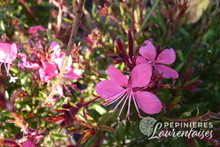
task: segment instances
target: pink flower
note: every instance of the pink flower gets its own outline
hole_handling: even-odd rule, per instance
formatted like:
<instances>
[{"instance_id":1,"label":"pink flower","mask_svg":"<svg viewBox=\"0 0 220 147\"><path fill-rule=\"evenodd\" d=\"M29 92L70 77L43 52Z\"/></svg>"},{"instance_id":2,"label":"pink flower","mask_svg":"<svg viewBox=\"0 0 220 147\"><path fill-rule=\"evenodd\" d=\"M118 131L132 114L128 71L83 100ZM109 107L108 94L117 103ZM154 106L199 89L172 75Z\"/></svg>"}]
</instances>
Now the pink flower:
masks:
<instances>
[{"instance_id":1,"label":"pink flower","mask_svg":"<svg viewBox=\"0 0 220 147\"><path fill-rule=\"evenodd\" d=\"M27 139L24 143L23 141L22 147L35 147L35 145L31 142L32 141L28 139L28 141Z\"/></svg>"},{"instance_id":2,"label":"pink flower","mask_svg":"<svg viewBox=\"0 0 220 147\"><path fill-rule=\"evenodd\" d=\"M120 70L117 69L113 66L111 64L108 68L107 72L110 79L111 80L106 80L102 81L95 86L96 91L101 97L107 101L107 105L109 105L115 102L120 99L119 103L115 106L114 110L118 107L121 102L124 101L121 109L119 113L119 117L121 113L127 101L128 101L128 108L126 116L129 120L130 110L131 100L133 100L134 104L139 116L140 116L140 113L138 107L146 113L150 114L154 114L160 112L162 108L162 105L159 99L153 94L149 92L145 91L143 91L143 88L146 88L150 81L152 74L152 70L151 66L147 63L143 64L141 64L134 67L131 73L129 80L126 76L122 74Z\"/></svg>"},{"instance_id":3,"label":"pink flower","mask_svg":"<svg viewBox=\"0 0 220 147\"><path fill-rule=\"evenodd\" d=\"M40 75L41 80L46 82L50 82L54 77L58 75L58 71L56 65L52 62L48 62L44 61L43 63L42 61L42 67L39 69Z\"/></svg>"},{"instance_id":4,"label":"pink flower","mask_svg":"<svg viewBox=\"0 0 220 147\"><path fill-rule=\"evenodd\" d=\"M27 68L32 69L40 69L40 65L38 63L34 63L30 61L27 60L27 58L26 54L22 53L19 54L21 55L19 55L22 61L23 62L18 64L20 65L18 66Z\"/></svg>"},{"instance_id":5,"label":"pink flower","mask_svg":"<svg viewBox=\"0 0 220 147\"><path fill-rule=\"evenodd\" d=\"M43 31L47 31L46 30L43 26L39 25L37 26L31 27L28 29L28 33L31 34L36 34L39 30Z\"/></svg>"},{"instance_id":6,"label":"pink flower","mask_svg":"<svg viewBox=\"0 0 220 147\"><path fill-rule=\"evenodd\" d=\"M77 79L82 76L83 72L82 71L78 69L68 68L65 75L63 77L67 78L71 80L73 80Z\"/></svg>"},{"instance_id":7,"label":"pink flower","mask_svg":"<svg viewBox=\"0 0 220 147\"><path fill-rule=\"evenodd\" d=\"M37 57L38 56L34 53L32 53L33 57L34 58L29 59L25 54L20 54L21 60L22 60L21 67L25 67L26 68L39 70L40 80L48 83L52 83L51 82L54 78L59 76L62 66L66 56L66 53L62 51L60 45L56 42L55 41L50 44L50 50L52 50L52 53L46 59L46 54L45 56L44 52L39 52L42 54L43 58ZM72 63L72 58L70 55L69 58L66 69L65 68L65 73L63 76L64 81L72 80L76 80L81 77L83 73L81 70L73 68ZM59 85L56 90L60 95L60 96L64 97L62 85Z\"/></svg>"},{"instance_id":8,"label":"pink flower","mask_svg":"<svg viewBox=\"0 0 220 147\"><path fill-rule=\"evenodd\" d=\"M51 55L51 59L58 67L60 71L61 69L66 56L65 52L62 52L60 47L58 43L54 41L55 42L52 42L50 46L51 48L54 52L52 56ZM65 74L62 76L69 79L72 80L78 79L82 75L82 71L78 69L75 69L71 67L72 63L72 57L70 56L68 60L68 62L66 70L66 74Z\"/></svg>"},{"instance_id":9,"label":"pink flower","mask_svg":"<svg viewBox=\"0 0 220 147\"><path fill-rule=\"evenodd\" d=\"M38 145L42 143L43 135L38 132L37 130L33 129L32 130L31 128L26 130L28 131L26 135L27 136L27 140L26 141L22 143L22 147L33 147L40 146Z\"/></svg>"},{"instance_id":10,"label":"pink flower","mask_svg":"<svg viewBox=\"0 0 220 147\"><path fill-rule=\"evenodd\" d=\"M150 41L146 40L145 42L146 46L142 46L139 50L139 53L144 57L139 56L136 61L136 64L147 63L151 64L157 71L160 75L161 73L164 78L170 78L177 79L179 76L177 72L169 67L161 64L172 64L175 60L176 56L174 51L171 47L171 49L166 49L161 52L156 59L156 50L154 46ZM147 62L146 60L147 58Z\"/></svg>"},{"instance_id":11,"label":"pink flower","mask_svg":"<svg viewBox=\"0 0 220 147\"><path fill-rule=\"evenodd\" d=\"M54 51L53 52L48 62L41 59L39 63L34 63L30 61L27 60L27 57L24 53L21 58L23 62L22 65L23 67L31 69L39 69L39 70L41 81L49 82L55 77L59 75L58 69L61 70L66 55L65 52L62 52L60 46L57 42L55 42L55 41L50 44L50 48ZM66 69L66 73L63 77L73 80L77 79L82 76L82 72L81 70L72 68L72 58L70 57L68 61L68 64Z\"/></svg>"},{"instance_id":12,"label":"pink flower","mask_svg":"<svg viewBox=\"0 0 220 147\"><path fill-rule=\"evenodd\" d=\"M50 47L53 51L53 54L51 56L51 60L56 63L59 69L61 70L63 63L65 59L66 54L64 53L66 52L62 52L59 44L55 41L53 41L50 46ZM72 64L72 60L70 61L71 63L69 64Z\"/></svg>"},{"instance_id":13,"label":"pink flower","mask_svg":"<svg viewBox=\"0 0 220 147\"><path fill-rule=\"evenodd\" d=\"M20 55L22 62L20 65L23 67L31 69L35 69L39 70L40 79L45 82L50 83L54 78L55 77L59 76L59 72L61 69L66 56L66 53L62 51L60 45L55 41L50 44L50 49L52 50L52 54L47 58L41 58L37 57L34 53L31 55L35 55L34 58L34 63L32 60L28 59L26 55L24 54L22 54ZM73 68L72 63L72 58L70 55L69 58L67 66L65 70L65 74L63 75L63 79L67 81L69 81L66 79L72 80L76 80L81 77L83 73L81 70ZM64 97L62 85L59 85L56 90L60 95L60 96ZM40 53L44 54L42 55L46 57L43 52Z\"/></svg>"},{"instance_id":14,"label":"pink flower","mask_svg":"<svg viewBox=\"0 0 220 147\"><path fill-rule=\"evenodd\" d=\"M6 71L7 71L7 75L9 75L11 79L10 80L9 82L15 82L15 79L17 79L17 77L12 77L10 73L9 72L10 68L10 64L12 64L12 63L15 59L17 55L17 48L15 43L11 44L7 43L0 43L0 73L1 71L1 64L4 63Z\"/></svg>"}]
</instances>

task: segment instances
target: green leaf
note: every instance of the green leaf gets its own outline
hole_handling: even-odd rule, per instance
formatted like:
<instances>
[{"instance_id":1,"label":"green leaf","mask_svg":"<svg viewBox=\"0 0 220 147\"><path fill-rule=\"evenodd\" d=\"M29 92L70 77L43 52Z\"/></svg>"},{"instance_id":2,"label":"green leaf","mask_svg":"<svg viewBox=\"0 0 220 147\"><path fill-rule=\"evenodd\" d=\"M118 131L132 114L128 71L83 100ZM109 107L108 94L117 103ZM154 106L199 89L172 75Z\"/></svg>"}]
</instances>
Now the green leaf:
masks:
<instances>
[{"instance_id":1,"label":"green leaf","mask_svg":"<svg viewBox=\"0 0 220 147\"><path fill-rule=\"evenodd\" d=\"M178 54L180 60L183 62L185 61L183 54L181 50L177 50L177 54Z\"/></svg>"},{"instance_id":2,"label":"green leaf","mask_svg":"<svg viewBox=\"0 0 220 147\"><path fill-rule=\"evenodd\" d=\"M100 125L105 124L113 118L111 117L115 117L116 119L115 113L117 112L115 111L112 113L107 113L102 116L98 121L97 124Z\"/></svg>"},{"instance_id":3,"label":"green leaf","mask_svg":"<svg viewBox=\"0 0 220 147\"><path fill-rule=\"evenodd\" d=\"M51 29L47 29L46 34L47 34L47 38L51 41L52 37L52 33Z\"/></svg>"},{"instance_id":4,"label":"green leaf","mask_svg":"<svg viewBox=\"0 0 220 147\"><path fill-rule=\"evenodd\" d=\"M180 100L182 96L179 96L175 98L171 103L172 104L177 104Z\"/></svg>"},{"instance_id":5,"label":"green leaf","mask_svg":"<svg viewBox=\"0 0 220 147\"><path fill-rule=\"evenodd\" d=\"M117 131L115 129L109 126L104 125L100 125L102 126L99 126L100 131L101 130L110 132L115 133Z\"/></svg>"},{"instance_id":6,"label":"green leaf","mask_svg":"<svg viewBox=\"0 0 220 147\"><path fill-rule=\"evenodd\" d=\"M101 131L98 131L95 136L94 138L87 140L87 143L86 141L85 146L92 147L96 142L96 140L97 142L100 137L101 137L102 133Z\"/></svg>"},{"instance_id":7,"label":"green leaf","mask_svg":"<svg viewBox=\"0 0 220 147\"><path fill-rule=\"evenodd\" d=\"M179 64L175 69L177 72L180 71L181 67L182 68L184 64L183 62Z\"/></svg>"},{"instance_id":8,"label":"green leaf","mask_svg":"<svg viewBox=\"0 0 220 147\"><path fill-rule=\"evenodd\" d=\"M120 124L119 125L116 129L117 130L115 138L116 136L117 140L118 138L120 142L121 141L125 140L125 132L126 134L124 127L126 126L122 123Z\"/></svg>"},{"instance_id":9,"label":"green leaf","mask_svg":"<svg viewBox=\"0 0 220 147\"><path fill-rule=\"evenodd\" d=\"M21 72L20 77L21 77L20 81L21 81L22 88L23 88L27 91L28 95L31 95L32 91L31 92L32 88L30 79L29 74L24 74L26 73Z\"/></svg>"},{"instance_id":10,"label":"green leaf","mask_svg":"<svg viewBox=\"0 0 220 147\"><path fill-rule=\"evenodd\" d=\"M105 114L106 112L107 114L107 110L103 108L103 107L98 104L94 104L88 107L91 108L95 110L101 115Z\"/></svg>"},{"instance_id":11,"label":"green leaf","mask_svg":"<svg viewBox=\"0 0 220 147\"><path fill-rule=\"evenodd\" d=\"M63 138L63 139L67 137L61 134L50 134L51 137L52 135L52 137L60 139Z\"/></svg>"}]
</instances>

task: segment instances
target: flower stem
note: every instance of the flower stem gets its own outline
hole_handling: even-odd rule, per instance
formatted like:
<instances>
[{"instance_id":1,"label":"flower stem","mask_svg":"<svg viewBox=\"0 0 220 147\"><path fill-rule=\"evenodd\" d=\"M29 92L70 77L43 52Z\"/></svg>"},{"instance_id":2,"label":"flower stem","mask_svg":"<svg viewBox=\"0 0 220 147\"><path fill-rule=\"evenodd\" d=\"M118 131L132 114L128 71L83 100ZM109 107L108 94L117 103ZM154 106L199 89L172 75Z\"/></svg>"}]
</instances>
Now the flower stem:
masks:
<instances>
[{"instance_id":1,"label":"flower stem","mask_svg":"<svg viewBox=\"0 0 220 147\"><path fill-rule=\"evenodd\" d=\"M84 2L84 0L79 0L79 2L76 8L75 15L75 17L72 24L71 34L70 35L68 44L66 52L66 56L61 69L59 76L58 76L56 81L52 88L52 89L47 99L47 100L51 99L54 95L54 93L59 85L62 83L62 78L64 74L66 67L67 67L68 59L71 53L72 48L73 48L77 32L78 32L78 30L80 23L80 18L82 13L82 9Z\"/></svg>"}]
</instances>

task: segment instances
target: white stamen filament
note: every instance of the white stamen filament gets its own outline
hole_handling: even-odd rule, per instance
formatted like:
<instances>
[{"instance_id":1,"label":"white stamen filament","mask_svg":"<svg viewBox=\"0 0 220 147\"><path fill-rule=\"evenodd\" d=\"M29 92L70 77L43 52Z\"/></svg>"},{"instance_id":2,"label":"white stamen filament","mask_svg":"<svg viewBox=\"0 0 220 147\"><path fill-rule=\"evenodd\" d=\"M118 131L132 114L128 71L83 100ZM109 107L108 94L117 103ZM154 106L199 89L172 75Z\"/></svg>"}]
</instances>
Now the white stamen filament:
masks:
<instances>
[{"instance_id":1,"label":"white stamen filament","mask_svg":"<svg viewBox=\"0 0 220 147\"><path fill-rule=\"evenodd\" d=\"M4 63L5 68L7 72L7 76L9 72L9 71L8 67L6 63Z\"/></svg>"},{"instance_id":2,"label":"white stamen filament","mask_svg":"<svg viewBox=\"0 0 220 147\"><path fill-rule=\"evenodd\" d=\"M134 96L130 94L129 96L128 107L127 114L126 115L126 119L127 117L130 122L131 122L129 117L130 115L130 109L131 99L135 97Z\"/></svg>"},{"instance_id":3,"label":"white stamen filament","mask_svg":"<svg viewBox=\"0 0 220 147\"><path fill-rule=\"evenodd\" d=\"M128 99L127 91L125 95L125 97L124 95L123 99L125 99L124 104L123 102L122 108L121 108L119 113L118 116L119 118L125 105ZM120 104L121 102L120 100L120 103L117 104ZM117 105L117 106L118 106L119 105Z\"/></svg>"},{"instance_id":4,"label":"white stamen filament","mask_svg":"<svg viewBox=\"0 0 220 147\"><path fill-rule=\"evenodd\" d=\"M12 77L10 73L9 72L10 68L10 64L8 63L9 64L4 63L5 68L7 72L7 75L11 77Z\"/></svg>"},{"instance_id":5,"label":"white stamen filament","mask_svg":"<svg viewBox=\"0 0 220 147\"><path fill-rule=\"evenodd\" d=\"M106 105L109 105L113 103L119 99L127 90L126 88L125 90L124 90L118 94L108 99L108 104Z\"/></svg>"},{"instance_id":6,"label":"white stamen filament","mask_svg":"<svg viewBox=\"0 0 220 147\"><path fill-rule=\"evenodd\" d=\"M138 109L137 103L135 99L135 97L133 97L133 102L134 100L135 107L138 113L139 117L143 118L140 114L139 107Z\"/></svg>"},{"instance_id":7,"label":"white stamen filament","mask_svg":"<svg viewBox=\"0 0 220 147\"><path fill-rule=\"evenodd\" d=\"M117 108L124 99L126 98L127 94L125 94L118 103L114 108L113 111L116 109L117 109Z\"/></svg>"},{"instance_id":8,"label":"white stamen filament","mask_svg":"<svg viewBox=\"0 0 220 147\"><path fill-rule=\"evenodd\" d=\"M115 111L122 102L124 99L124 101L119 113L118 114L118 118L119 118L124 108L127 101L128 99L128 107L126 115L126 119L127 119L131 122L129 117L130 115L131 100L133 99L136 110L139 116L139 117L143 118L140 114L140 113L135 97L135 93L137 92L133 92L133 90L132 89L128 87L129 88L125 89L118 94L117 95L110 97L112 98L107 99L108 102L107 105L111 105L112 104L118 100L120 99L120 100L114 108L114 109L111 110L110 112L111 112Z\"/></svg>"}]
</instances>

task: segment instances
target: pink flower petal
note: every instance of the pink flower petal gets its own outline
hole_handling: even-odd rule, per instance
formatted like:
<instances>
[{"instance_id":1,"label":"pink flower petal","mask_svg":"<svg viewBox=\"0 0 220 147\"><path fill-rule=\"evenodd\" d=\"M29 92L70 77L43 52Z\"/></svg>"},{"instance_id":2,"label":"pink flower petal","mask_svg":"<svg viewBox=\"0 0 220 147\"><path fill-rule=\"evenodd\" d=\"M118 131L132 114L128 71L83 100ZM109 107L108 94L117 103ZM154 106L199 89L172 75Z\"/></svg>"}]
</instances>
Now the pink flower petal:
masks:
<instances>
[{"instance_id":1,"label":"pink flower petal","mask_svg":"<svg viewBox=\"0 0 220 147\"><path fill-rule=\"evenodd\" d=\"M88 46L92 46L93 44L93 43L88 37L84 37L84 41L86 42Z\"/></svg>"},{"instance_id":2,"label":"pink flower petal","mask_svg":"<svg viewBox=\"0 0 220 147\"><path fill-rule=\"evenodd\" d=\"M10 46L11 54L11 60L14 61L17 55L17 48L15 43L14 43Z\"/></svg>"},{"instance_id":3,"label":"pink flower petal","mask_svg":"<svg viewBox=\"0 0 220 147\"><path fill-rule=\"evenodd\" d=\"M77 69L69 68L67 72L63 77L65 77L71 80L74 80L79 78L79 76L80 78L83 73L81 70Z\"/></svg>"},{"instance_id":4,"label":"pink flower petal","mask_svg":"<svg viewBox=\"0 0 220 147\"><path fill-rule=\"evenodd\" d=\"M156 63L168 64L172 64L175 60L176 59L176 55L173 49L167 49L163 51L158 55L158 56L155 62Z\"/></svg>"},{"instance_id":5,"label":"pink flower petal","mask_svg":"<svg viewBox=\"0 0 220 147\"><path fill-rule=\"evenodd\" d=\"M68 60L67 67L70 67L72 65L73 61L71 56L69 56ZM65 60L65 56L64 54L64 58Z\"/></svg>"},{"instance_id":6,"label":"pink flower petal","mask_svg":"<svg viewBox=\"0 0 220 147\"><path fill-rule=\"evenodd\" d=\"M140 92L135 93L135 100L136 100L138 105L140 109L144 111L145 113L150 114L155 114L160 112L162 108L162 105L160 101L157 96L149 92L142 91Z\"/></svg>"},{"instance_id":7,"label":"pink flower petal","mask_svg":"<svg viewBox=\"0 0 220 147\"><path fill-rule=\"evenodd\" d=\"M63 64L64 58L54 58L56 59L52 60L57 66L59 69L60 71L61 69Z\"/></svg>"},{"instance_id":8,"label":"pink flower petal","mask_svg":"<svg viewBox=\"0 0 220 147\"><path fill-rule=\"evenodd\" d=\"M39 25L37 26L31 27L28 29L28 33L31 34L36 34L39 30L43 31L47 31L46 30L43 26Z\"/></svg>"},{"instance_id":9,"label":"pink flower petal","mask_svg":"<svg viewBox=\"0 0 220 147\"><path fill-rule=\"evenodd\" d=\"M23 61L19 63L19 66L31 69L40 69L40 65L38 63L34 63L28 60L27 61L27 57L26 54L22 53L20 53L20 59Z\"/></svg>"},{"instance_id":10,"label":"pink flower petal","mask_svg":"<svg viewBox=\"0 0 220 147\"><path fill-rule=\"evenodd\" d=\"M10 47L11 45L7 43L0 43L0 62L7 63L7 58L9 58L10 54Z\"/></svg>"},{"instance_id":11,"label":"pink flower petal","mask_svg":"<svg viewBox=\"0 0 220 147\"><path fill-rule=\"evenodd\" d=\"M122 74L120 70L116 69L113 65L110 65L108 68L107 72L110 79L117 84L123 86L127 86L128 80L126 76Z\"/></svg>"},{"instance_id":12,"label":"pink flower petal","mask_svg":"<svg viewBox=\"0 0 220 147\"><path fill-rule=\"evenodd\" d=\"M60 95L60 96L64 98L65 97L63 93L63 89L62 85L59 85L57 88L57 90Z\"/></svg>"},{"instance_id":13,"label":"pink flower petal","mask_svg":"<svg viewBox=\"0 0 220 147\"><path fill-rule=\"evenodd\" d=\"M65 52L62 52L59 44L55 41L54 41L50 44L50 48L54 51L52 55L51 56L51 60L56 63L56 64L61 71L61 68L65 59L65 54L66 56ZM70 60L68 60L68 66L70 66L69 63ZM71 63L72 65L72 61L71 59Z\"/></svg>"},{"instance_id":14,"label":"pink flower petal","mask_svg":"<svg viewBox=\"0 0 220 147\"><path fill-rule=\"evenodd\" d=\"M138 56L136 60L136 65L144 63L148 63L148 62L144 57L140 56Z\"/></svg>"},{"instance_id":15,"label":"pink flower petal","mask_svg":"<svg viewBox=\"0 0 220 147\"><path fill-rule=\"evenodd\" d=\"M44 61L46 62L42 62L43 68L40 68L39 73L40 71L40 76L42 81L46 81L47 82L51 81L54 77L58 75L58 71L55 64L52 62L48 62Z\"/></svg>"},{"instance_id":16,"label":"pink flower petal","mask_svg":"<svg viewBox=\"0 0 220 147\"><path fill-rule=\"evenodd\" d=\"M163 76L165 78L170 78L177 79L179 76L177 72L178 71L176 71L173 69L169 67L162 65L155 65L155 67L159 74L163 73L162 77Z\"/></svg>"},{"instance_id":17,"label":"pink flower petal","mask_svg":"<svg viewBox=\"0 0 220 147\"><path fill-rule=\"evenodd\" d=\"M147 85L150 81L152 74L152 69L151 65L147 63L142 63L144 64L140 64L134 67L131 73L131 81L132 87L143 87Z\"/></svg>"},{"instance_id":18,"label":"pink flower petal","mask_svg":"<svg viewBox=\"0 0 220 147\"><path fill-rule=\"evenodd\" d=\"M34 69L39 69L40 68L39 64L35 63L32 63L27 61L27 62L22 63L22 64L25 68Z\"/></svg>"},{"instance_id":19,"label":"pink flower petal","mask_svg":"<svg viewBox=\"0 0 220 147\"><path fill-rule=\"evenodd\" d=\"M154 46L150 41L146 40L146 42L145 40L146 46L142 46L139 50L139 52L142 56L151 61L154 61L156 56L156 50Z\"/></svg>"},{"instance_id":20,"label":"pink flower petal","mask_svg":"<svg viewBox=\"0 0 220 147\"><path fill-rule=\"evenodd\" d=\"M27 140L24 142L23 141L22 147L35 147L35 146L29 139Z\"/></svg>"},{"instance_id":21,"label":"pink flower petal","mask_svg":"<svg viewBox=\"0 0 220 147\"><path fill-rule=\"evenodd\" d=\"M49 62L42 62L44 69L44 70L50 77L54 77L58 75L58 71L55 65L53 64L55 63Z\"/></svg>"},{"instance_id":22,"label":"pink flower petal","mask_svg":"<svg viewBox=\"0 0 220 147\"><path fill-rule=\"evenodd\" d=\"M54 41L50 44L50 48L54 51L60 50L60 45L55 41Z\"/></svg>"},{"instance_id":23,"label":"pink flower petal","mask_svg":"<svg viewBox=\"0 0 220 147\"><path fill-rule=\"evenodd\" d=\"M102 97L100 98L107 99L108 99L118 94L124 90L120 85L114 84L116 83L111 80L105 80L100 82L95 86L95 88L96 92Z\"/></svg>"},{"instance_id":24,"label":"pink flower petal","mask_svg":"<svg viewBox=\"0 0 220 147\"><path fill-rule=\"evenodd\" d=\"M0 62L6 63L10 63L11 64L15 59L17 55L17 48L15 43L12 44L12 45L8 43L0 43Z\"/></svg>"},{"instance_id":25,"label":"pink flower petal","mask_svg":"<svg viewBox=\"0 0 220 147\"><path fill-rule=\"evenodd\" d=\"M4 63L6 71L7 71L7 75L10 76L10 81L8 82L15 82L15 79L17 79L17 77L12 77L10 73L9 72L10 68L10 64L12 64L12 63L15 59L17 55L17 48L15 43L12 44L12 45L8 43L0 43L0 67L1 69L1 64ZM0 72L1 74L1 70L0 68Z\"/></svg>"}]
</instances>

